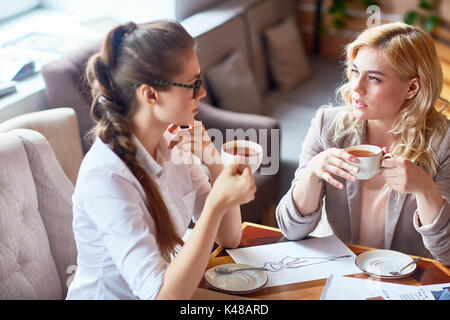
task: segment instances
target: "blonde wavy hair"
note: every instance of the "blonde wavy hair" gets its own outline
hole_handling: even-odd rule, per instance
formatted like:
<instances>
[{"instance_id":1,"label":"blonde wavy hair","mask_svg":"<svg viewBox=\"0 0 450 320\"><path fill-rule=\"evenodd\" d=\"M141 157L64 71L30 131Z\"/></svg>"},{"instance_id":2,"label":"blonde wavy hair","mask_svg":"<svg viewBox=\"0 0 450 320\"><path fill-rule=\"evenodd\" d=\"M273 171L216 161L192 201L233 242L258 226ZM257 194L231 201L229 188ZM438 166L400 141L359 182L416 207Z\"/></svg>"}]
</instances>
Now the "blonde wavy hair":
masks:
<instances>
[{"instance_id":1,"label":"blonde wavy hair","mask_svg":"<svg viewBox=\"0 0 450 320\"><path fill-rule=\"evenodd\" d=\"M370 47L380 50L384 58L403 80L408 81L415 77L419 77L421 85L420 89L414 98L407 100L398 115L390 132L394 134L395 140L390 149L390 153L397 157L408 159L417 164L421 164L433 178L437 170L437 158L431 146L432 142L443 135L447 127L447 118L441 113L448 105L448 101L440 97L443 84L443 74L432 37L428 33L417 27L408 25L400 22L395 22L370 28L359 34L357 38L346 47L346 69L347 79L350 79L352 64L361 47ZM347 80L337 91L338 97L346 107L347 112L341 119L337 119L337 125L335 131L335 143L349 135L353 136L364 127L364 121L357 119L353 117L350 84ZM436 106L439 99L443 102L443 106L437 111Z\"/></svg>"}]
</instances>

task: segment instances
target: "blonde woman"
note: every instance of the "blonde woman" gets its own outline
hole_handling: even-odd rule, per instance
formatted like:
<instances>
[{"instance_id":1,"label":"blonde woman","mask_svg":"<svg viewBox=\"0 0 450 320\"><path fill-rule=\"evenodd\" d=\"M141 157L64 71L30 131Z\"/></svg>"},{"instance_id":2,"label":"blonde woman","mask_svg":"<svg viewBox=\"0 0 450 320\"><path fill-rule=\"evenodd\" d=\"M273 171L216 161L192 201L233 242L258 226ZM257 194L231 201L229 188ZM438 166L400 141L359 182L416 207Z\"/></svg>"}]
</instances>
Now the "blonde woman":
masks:
<instances>
[{"instance_id":1,"label":"blonde woman","mask_svg":"<svg viewBox=\"0 0 450 320\"><path fill-rule=\"evenodd\" d=\"M91 113L96 122L94 143L82 162L73 197L73 227L78 252L77 269L66 299L190 299L203 276L214 241L226 247L236 247L240 241L242 229L239 205L253 200L256 189L250 169L232 165L224 168L220 161L220 156L206 133L199 142L202 148L195 150L208 150L215 160L205 162L210 174L209 180L198 162L188 161L182 163L174 161L173 154L185 153L188 159L193 156L191 148L173 146L171 133L186 125L193 125L195 116L199 111L199 100L207 94L201 84L201 73L195 50L195 41L177 21L161 20L142 25L131 22L112 29L104 40L100 52L91 57L87 65L87 77L91 86L93 99ZM192 219L197 223L185 244L182 239Z\"/></svg>"},{"instance_id":2,"label":"blonde woman","mask_svg":"<svg viewBox=\"0 0 450 320\"><path fill-rule=\"evenodd\" d=\"M338 91L343 101L343 106L319 109L303 143L298 167L290 189L277 206L277 221L285 236L290 239L301 239L314 230L320 219L323 206L334 233L346 242L401 251L405 253L435 258L450 266L450 137L447 118L436 109L437 104L446 106L449 102L439 98L442 87L442 72L432 38L419 28L400 23L391 23L366 30L347 46L347 81ZM358 172L358 159L343 150L347 147L360 144L378 145L395 156L382 161L382 171L370 180L356 180L354 173Z\"/></svg>"}]
</instances>

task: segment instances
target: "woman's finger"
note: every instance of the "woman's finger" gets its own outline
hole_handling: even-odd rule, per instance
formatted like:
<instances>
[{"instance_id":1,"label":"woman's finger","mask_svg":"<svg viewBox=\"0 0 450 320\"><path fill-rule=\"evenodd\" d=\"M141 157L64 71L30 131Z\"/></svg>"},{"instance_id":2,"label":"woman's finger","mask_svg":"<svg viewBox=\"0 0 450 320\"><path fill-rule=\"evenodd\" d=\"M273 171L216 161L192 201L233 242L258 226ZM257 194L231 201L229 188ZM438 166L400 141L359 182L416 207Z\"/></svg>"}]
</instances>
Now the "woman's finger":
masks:
<instances>
[{"instance_id":1,"label":"woman's finger","mask_svg":"<svg viewBox=\"0 0 450 320\"><path fill-rule=\"evenodd\" d=\"M357 157L354 156L346 151L342 149L336 149L332 148L334 149L330 149L331 154L338 158L345 160L352 163L357 163L359 162L357 158Z\"/></svg>"},{"instance_id":2,"label":"woman's finger","mask_svg":"<svg viewBox=\"0 0 450 320\"><path fill-rule=\"evenodd\" d=\"M173 127L171 127L172 125L168 128L169 134L170 132L172 136L170 138L169 147L168 145L169 150L174 148L177 145L181 145L190 142L192 139L187 138L192 135L191 131L193 131L193 128L189 126L188 128L183 129L177 126Z\"/></svg>"},{"instance_id":3,"label":"woman's finger","mask_svg":"<svg viewBox=\"0 0 450 320\"><path fill-rule=\"evenodd\" d=\"M343 185L332 177L328 172L323 172L321 176L318 178L321 178L328 183L339 189L342 189L343 187Z\"/></svg>"},{"instance_id":4,"label":"woman's finger","mask_svg":"<svg viewBox=\"0 0 450 320\"><path fill-rule=\"evenodd\" d=\"M226 165L224 169L224 170L229 172L229 174L234 175L232 176L239 174L237 175L241 175L243 172L245 168L245 164L231 163L227 165Z\"/></svg>"},{"instance_id":5,"label":"woman's finger","mask_svg":"<svg viewBox=\"0 0 450 320\"><path fill-rule=\"evenodd\" d=\"M245 178L250 179L252 177L251 168L247 165L241 165L240 169L241 175Z\"/></svg>"},{"instance_id":6,"label":"woman's finger","mask_svg":"<svg viewBox=\"0 0 450 320\"><path fill-rule=\"evenodd\" d=\"M347 161L340 158L335 157L331 157L328 161L336 167L339 168L346 170L344 174L339 174L339 175L348 180L349 180L352 175L358 172L359 172L359 168L357 165L353 165L351 164ZM342 172L343 170L339 171Z\"/></svg>"},{"instance_id":7,"label":"woman's finger","mask_svg":"<svg viewBox=\"0 0 450 320\"><path fill-rule=\"evenodd\" d=\"M178 126L174 124L170 124L167 130L172 134L175 134L179 129L179 127Z\"/></svg>"},{"instance_id":8,"label":"woman's finger","mask_svg":"<svg viewBox=\"0 0 450 320\"><path fill-rule=\"evenodd\" d=\"M381 163L381 167L386 168L394 168L398 166L397 161L396 159L392 158L385 158Z\"/></svg>"},{"instance_id":9,"label":"woman's finger","mask_svg":"<svg viewBox=\"0 0 450 320\"><path fill-rule=\"evenodd\" d=\"M349 173L349 172L342 169L334 165L326 165L326 170L334 175L338 176L350 181L356 181L356 177Z\"/></svg>"},{"instance_id":10,"label":"woman's finger","mask_svg":"<svg viewBox=\"0 0 450 320\"><path fill-rule=\"evenodd\" d=\"M390 178L394 178L398 177L398 174L396 168L392 167L392 168L385 167L380 173L385 179Z\"/></svg>"}]
</instances>

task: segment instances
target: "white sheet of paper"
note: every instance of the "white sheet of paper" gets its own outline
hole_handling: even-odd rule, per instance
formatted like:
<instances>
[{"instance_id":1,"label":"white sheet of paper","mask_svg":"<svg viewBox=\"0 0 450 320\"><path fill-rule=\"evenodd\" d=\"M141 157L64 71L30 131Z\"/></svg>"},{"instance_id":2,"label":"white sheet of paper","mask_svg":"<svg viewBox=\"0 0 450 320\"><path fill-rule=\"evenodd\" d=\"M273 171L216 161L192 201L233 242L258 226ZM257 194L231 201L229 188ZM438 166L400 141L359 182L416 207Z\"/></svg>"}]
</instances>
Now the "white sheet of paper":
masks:
<instances>
[{"instance_id":1,"label":"white sheet of paper","mask_svg":"<svg viewBox=\"0 0 450 320\"><path fill-rule=\"evenodd\" d=\"M401 292L408 291L411 286L384 282L374 280L340 276L331 276L328 280L322 293L321 300L365 300L369 298L382 297L386 299L383 295L387 292Z\"/></svg>"},{"instance_id":2,"label":"white sheet of paper","mask_svg":"<svg viewBox=\"0 0 450 320\"><path fill-rule=\"evenodd\" d=\"M338 276L331 276L328 280L322 293L321 300L365 300L369 298L380 297L386 300L435 300L432 291L440 291L450 286L450 283L440 284L435 285L417 286L406 285L386 282L377 281L372 279L362 279L350 277Z\"/></svg>"},{"instance_id":3,"label":"white sheet of paper","mask_svg":"<svg viewBox=\"0 0 450 320\"><path fill-rule=\"evenodd\" d=\"M275 272L267 271L268 279L267 287L292 283L328 278L330 274L339 275L353 274L362 272L354 263L356 256L337 236L333 235L327 237L285 242L242 248L226 250L236 263L249 264L259 267L272 265L283 270ZM334 257L348 255L349 257L337 259L334 261L329 261L322 258L328 257Z\"/></svg>"}]
</instances>

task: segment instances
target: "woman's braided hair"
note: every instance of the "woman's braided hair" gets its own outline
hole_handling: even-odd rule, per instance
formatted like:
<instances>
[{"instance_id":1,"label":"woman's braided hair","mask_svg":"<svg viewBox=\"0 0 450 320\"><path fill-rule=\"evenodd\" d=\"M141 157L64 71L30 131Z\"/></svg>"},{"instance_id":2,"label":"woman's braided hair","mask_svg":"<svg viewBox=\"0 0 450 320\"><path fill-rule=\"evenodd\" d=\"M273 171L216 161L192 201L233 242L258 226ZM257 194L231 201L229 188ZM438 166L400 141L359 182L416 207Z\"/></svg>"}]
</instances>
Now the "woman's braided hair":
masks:
<instances>
[{"instance_id":1,"label":"woman's braided hair","mask_svg":"<svg viewBox=\"0 0 450 320\"><path fill-rule=\"evenodd\" d=\"M96 123L91 132L92 137L98 137L111 148L114 153L122 159L140 183L146 194L149 210L154 221L157 233L156 238L160 251L166 261L170 261L171 257L183 243L172 222L166 205L155 183L136 159L137 148L132 139L131 120L135 110L135 84L148 83L155 79L172 79L182 72L183 64L182 57L187 55L190 50L195 50L195 41L178 22L170 20L159 20L139 26L133 22L117 26L108 33L102 44L100 52L93 55L88 62L86 72L87 79L91 87L93 101L91 107L91 115ZM164 86L157 90L168 90Z\"/></svg>"}]
</instances>

